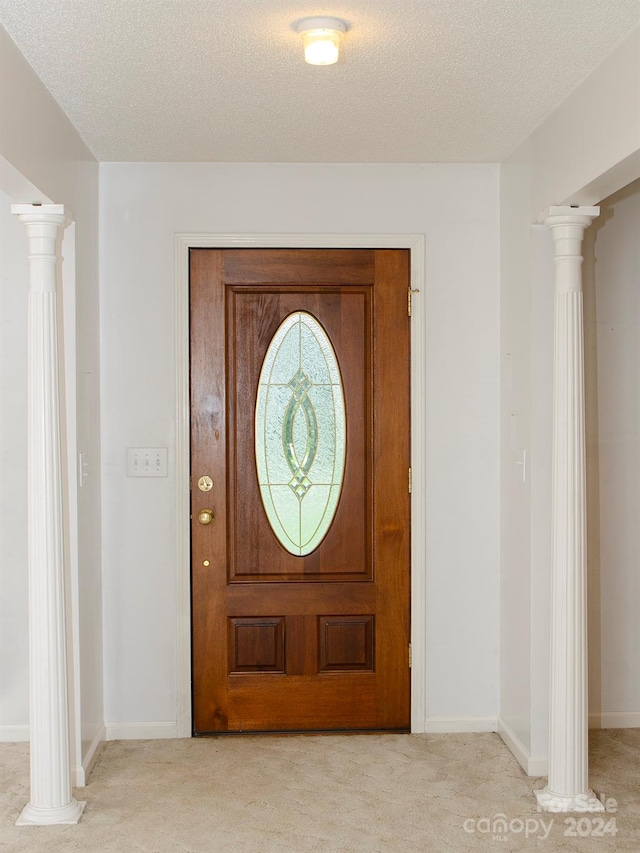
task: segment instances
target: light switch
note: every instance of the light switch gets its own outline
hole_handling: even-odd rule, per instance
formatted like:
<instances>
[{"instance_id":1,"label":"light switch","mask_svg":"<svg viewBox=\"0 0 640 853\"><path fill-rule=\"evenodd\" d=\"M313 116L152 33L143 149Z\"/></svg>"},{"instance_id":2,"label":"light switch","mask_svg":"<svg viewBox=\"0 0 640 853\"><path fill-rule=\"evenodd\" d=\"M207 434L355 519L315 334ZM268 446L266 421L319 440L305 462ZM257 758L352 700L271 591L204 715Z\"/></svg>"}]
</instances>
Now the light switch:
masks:
<instances>
[{"instance_id":1,"label":"light switch","mask_svg":"<svg viewBox=\"0 0 640 853\"><path fill-rule=\"evenodd\" d=\"M127 476L132 477L166 477L168 472L167 467L167 448L128 448L127 467Z\"/></svg>"}]
</instances>

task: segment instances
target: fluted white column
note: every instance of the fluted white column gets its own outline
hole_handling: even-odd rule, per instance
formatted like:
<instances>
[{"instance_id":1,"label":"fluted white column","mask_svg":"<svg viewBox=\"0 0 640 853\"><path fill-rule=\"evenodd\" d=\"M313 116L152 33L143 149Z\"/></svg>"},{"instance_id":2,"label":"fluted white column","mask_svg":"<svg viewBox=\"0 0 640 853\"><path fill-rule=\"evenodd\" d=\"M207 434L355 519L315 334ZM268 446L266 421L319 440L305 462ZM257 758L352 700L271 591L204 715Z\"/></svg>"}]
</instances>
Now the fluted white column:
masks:
<instances>
[{"instance_id":1,"label":"fluted white column","mask_svg":"<svg viewBox=\"0 0 640 853\"><path fill-rule=\"evenodd\" d=\"M553 235L555 259L554 382L552 496L551 658L550 679L550 733L548 786L536 793L540 808L551 811L601 811L603 806L590 789L588 781L588 710L586 566L586 484L582 246L584 231L599 213L598 207L551 207L545 222Z\"/></svg>"},{"instance_id":2,"label":"fluted white column","mask_svg":"<svg viewBox=\"0 0 640 853\"><path fill-rule=\"evenodd\" d=\"M63 521L58 366L56 289L59 237L66 221L63 205L12 205L12 211L27 228L29 261L28 323L28 507L29 638L30 686L30 745L31 795L18 820L17 825L78 823L85 804L73 799L70 770L69 723L66 645Z\"/></svg>"}]
</instances>

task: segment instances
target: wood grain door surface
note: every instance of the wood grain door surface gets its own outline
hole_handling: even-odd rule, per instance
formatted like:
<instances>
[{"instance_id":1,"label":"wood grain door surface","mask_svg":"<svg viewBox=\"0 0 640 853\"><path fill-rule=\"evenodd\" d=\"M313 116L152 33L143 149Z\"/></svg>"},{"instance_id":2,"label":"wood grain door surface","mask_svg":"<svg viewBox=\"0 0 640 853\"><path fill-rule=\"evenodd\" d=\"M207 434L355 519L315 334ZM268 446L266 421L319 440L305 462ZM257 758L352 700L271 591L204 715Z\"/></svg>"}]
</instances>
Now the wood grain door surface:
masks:
<instances>
[{"instance_id":1,"label":"wood grain door surface","mask_svg":"<svg viewBox=\"0 0 640 853\"><path fill-rule=\"evenodd\" d=\"M190 255L192 550L193 734L283 731L405 730L409 728L409 660L410 500L408 490L409 447L409 322L407 314L408 250L192 249ZM338 505L326 535L311 553L299 557L281 544L268 519L256 470L256 401L263 362L276 332L297 311L315 318L331 343L342 381L346 428L344 473ZM209 491L201 491L197 481L206 476L214 482ZM212 523L201 524L200 513L213 510ZM309 496L314 490L312 466L309 473Z\"/></svg>"}]
</instances>

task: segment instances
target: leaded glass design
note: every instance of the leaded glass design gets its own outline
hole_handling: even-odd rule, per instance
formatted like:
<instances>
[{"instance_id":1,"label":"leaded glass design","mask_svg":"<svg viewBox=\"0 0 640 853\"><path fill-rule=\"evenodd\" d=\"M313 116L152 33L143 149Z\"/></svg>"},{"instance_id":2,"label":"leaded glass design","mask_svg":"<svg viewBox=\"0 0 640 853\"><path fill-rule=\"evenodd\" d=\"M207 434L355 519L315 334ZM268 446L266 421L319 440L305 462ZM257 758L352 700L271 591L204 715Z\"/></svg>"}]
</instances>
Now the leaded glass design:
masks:
<instances>
[{"instance_id":1,"label":"leaded glass design","mask_svg":"<svg viewBox=\"0 0 640 853\"><path fill-rule=\"evenodd\" d=\"M273 531L280 542L292 555L303 556L316 549L327 533L336 511L342 486L345 459L346 429L344 396L339 367L331 342L319 322L307 312L296 312L286 317L276 332L267 350L260 375L256 402L255 439L257 475L264 508Z\"/></svg>"}]
</instances>

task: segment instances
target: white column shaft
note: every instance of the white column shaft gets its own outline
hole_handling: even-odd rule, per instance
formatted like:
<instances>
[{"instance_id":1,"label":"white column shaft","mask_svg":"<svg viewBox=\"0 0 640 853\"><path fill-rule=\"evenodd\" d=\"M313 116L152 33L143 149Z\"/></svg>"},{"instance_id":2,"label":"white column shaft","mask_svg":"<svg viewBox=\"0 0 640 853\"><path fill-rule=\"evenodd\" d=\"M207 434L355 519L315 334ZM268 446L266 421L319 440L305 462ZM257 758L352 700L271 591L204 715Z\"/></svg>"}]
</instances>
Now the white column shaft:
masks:
<instances>
[{"instance_id":1,"label":"white column shaft","mask_svg":"<svg viewBox=\"0 0 640 853\"><path fill-rule=\"evenodd\" d=\"M586 573L586 521L585 456L583 317L582 293L574 290L557 291L555 306L555 397L553 483L554 488L552 555L551 674L550 697L553 724L550 733L549 789L560 794L578 794L588 789L587 737Z\"/></svg>"},{"instance_id":2,"label":"white column shaft","mask_svg":"<svg viewBox=\"0 0 640 853\"><path fill-rule=\"evenodd\" d=\"M549 777L547 789L537 794L543 808L560 811L585 810L601 810L602 806L588 787L588 722L586 556L586 464L585 441L584 352L582 274L582 242L584 231L598 212L597 208L551 208L551 215L544 221L552 230L555 252L554 392L553 425L552 512L551 644Z\"/></svg>"},{"instance_id":3,"label":"white column shaft","mask_svg":"<svg viewBox=\"0 0 640 853\"><path fill-rule=\"evenodd\" d=\"M84 807L72 797L69 746L69 722L66 644L63 507L59 398L56 285L59 233L65 222L64 210L55 204L39 207L16 205L13 209L27 229L29 249L28 342L28 531L31 797L17 824L77 823Z\"/></svg>"}]
</instances>

